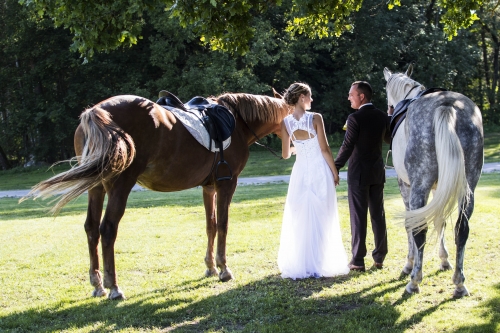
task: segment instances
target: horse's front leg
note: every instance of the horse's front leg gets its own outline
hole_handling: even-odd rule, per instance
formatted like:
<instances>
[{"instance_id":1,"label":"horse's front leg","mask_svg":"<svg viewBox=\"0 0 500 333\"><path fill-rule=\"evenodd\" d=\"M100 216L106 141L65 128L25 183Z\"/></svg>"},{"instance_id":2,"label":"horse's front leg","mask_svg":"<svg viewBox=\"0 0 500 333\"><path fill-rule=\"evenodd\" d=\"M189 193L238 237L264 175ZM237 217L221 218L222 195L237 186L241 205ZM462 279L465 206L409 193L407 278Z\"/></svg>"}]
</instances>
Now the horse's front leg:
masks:
<instances>
[{"instance_id":1,"label":"horse's front leg","mask_svg":"<svg viewBox=\"0 0 500 333\"><path fill-rule=\"evenodd\" d=\"M411 231L407 232L408 246L407 262L406 263L402 270L402 274L409 275L413 268L414 264L414 260L416 249L412 233ZM410 186L406 183L400 178L398 176L398 183L401 195L402 196L406 211L410 210L409 209L410 190Z\"/></svg>"},{"instance_id":2,"label":"horse's front leg","mask_svg":"<svg viewBox=\"0 0 500 333\"><path fill-rule=\"evenodd\" d=\"M412 270L413 270L415 257L417 250L413 236L413 234L411 231L407 232L408 248L407 261L402 271L403 274L407 275L411 274Z\"/></svg>"},{"instance_id":3,"label":"horse's front leg","mask_svg":"<svg viewBox=\"0 0 500 333\"><path fill-rule=\"evenodd\" d=\"M226 264L226 240L228 229L229 207L236 187L237 181L236 176L230 181L222 181L217 184L217 192L216 196L217 204L217 251L216 260L217 266L220 270L219 279L224 282L234 279L234 277L231 271Z\"/></svg>"},{"instance_id":4,"label":"horse's front leg","mask_svg":"<svg viewBox=\"0 0 500 333\"><path fill-rule=\"evenodd\" d=\"M218 274L214 257L214 242L217 231L216 206L216 194L215 190L213 186L203 186L203 198L206 216L206 229L207 237L208 241L206 254L205 259L205 263L207 267L205 274L206 277L213 276L217 276Z\"/></svg>"},{"instance_id":5,"label":"horse's front leg","mask_svg":"<svg viewBox=\"0 0 500 333\"><path fill-rule=\"evenodd\" d=\"M411 294L420 292L419 284L422 282L423 274L423 257L425 244L426 240L427 228L426 228L418 232L412 232L412 236L414 240L415 252L414 262L413 269L410 276L410 281L405 288L407 292Z\"/></svg>"},{"instance_id":6,"label":"horse's front leg","mask_svg":"<svg viewBox=\"0 0 500 333\"><path fill-rule=\"evenodd\" d=\"M413 239L415 243L414 246L415 251L413 269L410 275L410 281L405 288L408 293L416 293L420 292L419 285L422 281L423 275L423 258L427 232L428 228L427 225L420 230L407 230L412 233ZM424 206L428 200L428 196L432 187L431 181L428 180L427 183L419 184L422 186L412 186L409 203L410 210L415 210Z\"/></svg>"},{"instance_id":7,"label":"horse's front leg","mask_svg":"<svg viewBox=\"0 0 500 333\"><path fill-rule=\"evenodd\" d=\"M100 238L99 232L99 228L102 212L105 193L104 189L101 185L88 191L88 204L87 217L84 226L87 236L90 261L90 266L89 273L91 285L95 288L91 296L97 297L106 296L107 292L103 287L102 279L100 271L99 262L98 246Z\"/></svg>"},{"instance_id":8,"label":"horse's front leg","mask_svg":"<svg viewBox=\"0 0 500 333\"><path fill-rule=\"evenodd\" d=\"M455 243L457 248L456 259L456 268L453 277L453 281L456 286L453 296L459 298L457 297L469 296L469 292L464 283L465 279L464 270L464 262L465 248L469 233L469 220L472 214L474 206L474 195L472 192L467 203L463 202L460 206L461 208L459 213L459 217L455 226Z\"/></svg>"}]
</instances>

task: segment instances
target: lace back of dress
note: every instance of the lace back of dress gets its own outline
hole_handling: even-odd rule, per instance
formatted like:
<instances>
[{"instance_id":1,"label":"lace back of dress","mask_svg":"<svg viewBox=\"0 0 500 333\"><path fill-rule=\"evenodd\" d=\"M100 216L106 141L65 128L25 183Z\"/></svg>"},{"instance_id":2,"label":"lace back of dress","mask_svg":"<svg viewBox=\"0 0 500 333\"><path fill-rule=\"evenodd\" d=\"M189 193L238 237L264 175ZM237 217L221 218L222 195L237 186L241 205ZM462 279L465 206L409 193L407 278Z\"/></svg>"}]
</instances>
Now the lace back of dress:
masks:
<instances>
[{"instance_id":1,"label":"lace back of dress","mask_svg":"<svg viewBox=\"0 0 500 333\"><path fill-rule=\"evenodd\" d=\"M308 132L309 138L313 138L317 135L313 125L313 113L307 111L301 118L300 120L296 120L293 115L290 115L285 118L285 125L289 134L293 141L297 141L297 140L294 134L296 130L302 130Z\"/></svg>"}]
</instances>

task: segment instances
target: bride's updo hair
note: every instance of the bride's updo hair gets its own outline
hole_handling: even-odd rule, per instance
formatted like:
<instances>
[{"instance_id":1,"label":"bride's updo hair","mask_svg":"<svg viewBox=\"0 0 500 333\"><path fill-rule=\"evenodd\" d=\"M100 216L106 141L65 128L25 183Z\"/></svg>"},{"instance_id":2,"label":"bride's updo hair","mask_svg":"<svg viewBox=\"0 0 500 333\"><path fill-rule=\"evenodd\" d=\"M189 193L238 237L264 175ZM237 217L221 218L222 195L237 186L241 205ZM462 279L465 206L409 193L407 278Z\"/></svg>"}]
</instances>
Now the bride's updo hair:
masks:
<instances>
[{"instance_id":1,"label":"bride's updo hair","mask_svg":"<svg viewBox=\"0 0 500 333\"><path fill-rule=\"evenodd\" d=\"M297 82L292 84L291 84L289 88L284 92L283 98L288 105L295 105L298 101L300 97L301 94L306 95L311 94L311 89L308 84Z\"/></svg>"}]
</instances>

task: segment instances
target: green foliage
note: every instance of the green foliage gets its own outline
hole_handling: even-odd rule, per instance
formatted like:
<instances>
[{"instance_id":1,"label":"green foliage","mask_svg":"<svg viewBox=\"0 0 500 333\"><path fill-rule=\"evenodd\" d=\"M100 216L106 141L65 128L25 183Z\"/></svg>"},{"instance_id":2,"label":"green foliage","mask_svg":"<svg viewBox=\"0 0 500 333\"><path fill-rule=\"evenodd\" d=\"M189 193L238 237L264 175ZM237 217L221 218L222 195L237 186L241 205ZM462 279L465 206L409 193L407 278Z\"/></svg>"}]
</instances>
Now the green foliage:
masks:
<instances>
[{"instance_id":1,"label":"green foliage","mask_svg":"<svg viewBox=\"0 0 500 333\"><path fill-rule=\"evenodd\" d=\"M134 45L141 36L141 29L146 23L146 13L150 13L162 5L165 10L165 19L177 18L182 27L191 27L202 43L209 44L212 50L228 51L233 54L244 54L249 51L248 42L258 33L252 24L254 17L264 14L275 7L283 5L281 0L260 1L254 0L221 1L211 0L189 0L183 1L161 0L133 0L104 3L96 1L61 0L57 1L43 0L19 0L40 17L47 15L52 18L57 27L63 26L69 29L73 36L72 48L87 56L92 56L95 51L107 51L115 49L121 45ZM351 30L350 15L361 8L362 0L337 1L325 0L293 0L283 2L288 5L285 14L288 18L287 30L292 33L304 33L310 36L322 38L332 36L340 36L342 32ZM444 24L444 29L450 39L457 35L458 29L469 27L477 17L476 11L482 2L481 0L463 0L457 1L439 0L436 5L446 10L440 21ZM387 7L401 6L400 0L390 0Z\"/></svg>"},{"instance_id":2,"label":"green foliage","mask_svg":"<svg viewBox=\"0 0 500 333\"><path fill-rule=\"evenodd\" d=\"M8 5L0 10L2 26L0 30L1 55L0 60L0 147L14 165L22 165L29 161L50 163L73 157L72 138L80 114L85 108L113 95L134 94L155 100L159 90L167 89L186 101L196 95L208 96L229 92L242 92L270 95L272 87L282 92L295 80L311 84L314 100L313 111L322 113L328 135L343 136L342 127L351 110L345 94L354 80L368 80L375 89L374 103L381 109L385 109L385 83L382 72L386 66L395 71L404 71L411 61L416 65L414 78L428 87L439 86L464 93L478 103L487 122L493 122L498 118L497 105L486 98L477 32L461 32L451 41L447 40L440 19L442 15L440 9L425 1L414 0L391 10L377 0L365 0L361 9L359 1L344 2L353 9L347 17L349 28L338 38L331 34L312 40L305 29L302 34L288 32L292 17L308 17L312 13L333 13L341 10L343 4L334 1L326 10L320 1L270 1L268 7L258 6L256 1L234 2L205 1L203 9L192 7L197 1L176 2L179 8L164 10L172 4L129 1L126 10L119 4L113 4L110 10L125 10L124 16L140 13L142 39L132 48L119 48L108 53L96 52L89 63L68 50L73 35L61 28L54 29L52 20L45 16L39 17L28 7L18 6L14 0L8 0ZM229 20L241 21L255 33L245 45L247 51L243 56L212 49L211 44L200 44L199 37L204 25L193 19L193 25L186 21L189 16L204 15L214 18L213 25L219 24L226 11L231 13ZM68 20L76 14L75 24L79 24L78 12L71 13L72 0L63 0L44 5L45 1L25 2L49 12L61 4L67 4L61 17ZM95 8L95 14L104 13L96 21L97 26L101 20L113 20L109 12L96 10L104 5L91 3L80 20L91 20L90 9ZM183 17L173 16L172 11L189 5L193 13ZM227 41L242 42L228 35ZM331 19L327 29L335 29ZM107 30L98 34L106 39ZM116 16L115 20L122 20L122 16ZM495 90L491 83L490 92Z\"/></svg>"},{"instance_id":3,"label":"green foliage","mask_svg":"<svg viewBox=\"0 0 500 333\"><path fill-rule=\"evenodd\" d=\"M435 4L445 12L441 17L440 21L444 26L444 31L450 40L457 36L460 29L469 28L475 21L479 19L477 12L484 1L482 0L440 0L436 1L431 1L431 7ZM401 0L390 0L387 8L392 9L396 6L401 6Z\"/></svg>"}]
</instances>

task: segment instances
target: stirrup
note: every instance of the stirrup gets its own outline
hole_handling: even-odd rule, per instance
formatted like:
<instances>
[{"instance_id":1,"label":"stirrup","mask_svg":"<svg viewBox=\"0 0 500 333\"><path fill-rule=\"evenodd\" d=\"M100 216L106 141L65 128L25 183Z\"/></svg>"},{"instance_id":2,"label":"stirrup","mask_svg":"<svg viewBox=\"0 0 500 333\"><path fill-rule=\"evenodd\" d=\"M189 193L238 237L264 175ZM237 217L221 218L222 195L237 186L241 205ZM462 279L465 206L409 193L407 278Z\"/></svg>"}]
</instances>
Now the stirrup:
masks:
<instances>
[{"instance_id":1,"label":"stirrup","mask_svg":"<svg viewBox=\"0 0 500 333\"><path fill-rule=\"evenodd\" d=\"M233 179L232 171L228 163L224 160L220 160L216 165L215 174L216 181L231 180ZM218 171L219 167L221 164L225 164L227 167L229 171L230 176L219 177L218 175Z\"/></svg>"}]
</instances>

